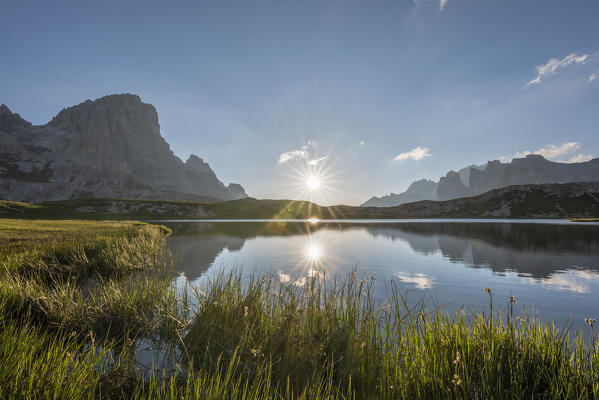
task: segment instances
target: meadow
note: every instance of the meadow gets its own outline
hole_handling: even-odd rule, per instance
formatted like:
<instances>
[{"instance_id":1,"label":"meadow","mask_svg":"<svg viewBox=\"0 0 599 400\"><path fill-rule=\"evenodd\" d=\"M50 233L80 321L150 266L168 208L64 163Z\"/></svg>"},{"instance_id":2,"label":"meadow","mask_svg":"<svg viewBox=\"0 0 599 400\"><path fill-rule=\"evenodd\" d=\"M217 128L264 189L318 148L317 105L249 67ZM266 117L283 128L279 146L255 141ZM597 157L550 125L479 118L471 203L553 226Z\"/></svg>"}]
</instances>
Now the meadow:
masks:
<instances>
[{"instance_id":1,"label":"meadow","mask_svg":"<svg viewBox=\"0 0 599 400\"><path fill-rule=\"evenodd\" d=\"M588 319L588 335L577 335L548 321L541 321L519 309L516 298L496 298L491 288L479 288L488 294L488 311L476 314L462 310L450 315L422 303L409 307L404 295L390 281L386 299L375 302L371 289L376 276L361 276L356 270L344 278L328 277L324 271L313 275L304 285L281 281L271 275L255 275L247 280L239 271L216 274L199 288L177 288L173 282L172 257L165 245L169 231L164 227L129 221L0 220L0 398L138 399L262 399L531 398L599 399L599 343L594 319ZM138 358L142 342L169 354L169 366L141 366Z\"/></svg>"}]
</instances>

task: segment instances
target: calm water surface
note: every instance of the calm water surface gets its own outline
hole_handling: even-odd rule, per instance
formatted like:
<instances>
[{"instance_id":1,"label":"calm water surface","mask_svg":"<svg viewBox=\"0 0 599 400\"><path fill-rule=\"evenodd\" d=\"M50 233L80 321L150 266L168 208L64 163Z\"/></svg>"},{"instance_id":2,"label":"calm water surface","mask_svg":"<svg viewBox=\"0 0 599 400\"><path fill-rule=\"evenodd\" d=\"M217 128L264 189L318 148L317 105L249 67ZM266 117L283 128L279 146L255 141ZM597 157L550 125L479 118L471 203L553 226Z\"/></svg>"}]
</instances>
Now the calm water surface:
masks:
<instances>
[{"instance_id":1,"label":"calm water surface","mask_svg":"<svg viewBox=\"0 0 599 400\"><path fill-rule=\"evenodd\" d=\"M164 223L174 230L168 244L175 255L180 284L186 280L196 285L219 271L237 268L248 274L256 272L272 273L282 280L301 286L316 269L326 268L328 275L344 278L356 267L359 276L376 276L375 291L378 298L384 298L389 283L393 281L414 303L423 299L450 312L461 306L479 311L488 305L483 287L490 287L494 293L494 302L505 307L511 293L516 297L519 309L535 310L538 316L556 321L560 326L570 319L576 329L584 328L584 317L599 316L599 223L572 223L561 220L415 220L323 221L316 223L295 220L277 221L259 221L223 220L219 221L171 221Z\"/></svg>"}]
</instances>

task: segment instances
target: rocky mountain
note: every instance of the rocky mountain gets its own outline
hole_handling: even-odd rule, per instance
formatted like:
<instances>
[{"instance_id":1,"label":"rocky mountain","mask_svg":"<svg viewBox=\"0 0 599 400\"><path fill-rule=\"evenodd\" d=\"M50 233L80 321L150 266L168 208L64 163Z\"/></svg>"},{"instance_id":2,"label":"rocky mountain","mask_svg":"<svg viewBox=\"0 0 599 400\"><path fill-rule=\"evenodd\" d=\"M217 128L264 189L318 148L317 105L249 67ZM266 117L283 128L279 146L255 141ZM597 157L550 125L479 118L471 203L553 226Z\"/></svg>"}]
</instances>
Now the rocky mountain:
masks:
<instances>
[{"instance_id":1,"label":"rocky mountain","mask_svg":"<svg viewBox=\"0 0 599 400\"><path fill-rule=\"evenodd\" d=\"M586 162L574 163L551 162L540 155L532 154L522 158L516 158L508 163L502 163L498 160L490 161L485 165L479 166L470 166L462 169L457 172L451 171L441 178L436 186L436 193L432 198L423 196L419 198L416 192L410 189L398 195L391 195L380 198L373 197L361 206L383 206L390 207L421 200L437 200L441 201L479 195L488 191L513 185L583 182L588 181L599 181L599 157Z\"/></svg>"},{"instance_id":2,"label":"rocky mountain","mask_svg":"<svg viewBox=\"0 0 599 400\"><path fill-rule=\"evenodd\" d=\"M552 184L515 185L491 190L479 195L443 201L421 201L383 209L398 217L408 218L542 218L587 217L596 217L599 213L599 182L575 182L577 183Z\"/></svg>"},{"instance_id":3,"label":"rocky mountain","mask_svg":"<svg viewBox=\"0 0 599 400\"><path fill-rule=\"evenodd\" d=\"M398 194L392 193L388 195L380 197L373 197L361 205L364 207L384 207L391 206L423 200L436 200L437 196L437 188L438 184L430 180L423 179L418 181L413 182L405 192Z\"/></svg>"},{"instance_id":4,"label":"rocky mountain","mask_svg":"<svg viewBox=\"0 0 599 400\"><path fill-rule=\"evenodd\" d=\"M243 188L237 184L224 185L216 176L210 166L197 156L191 155L185 163L173 153L161 134L156 110L152 105L143 103L137 95L119 94L86 101L78 105L63 109L47 125L34 126L9 110L6 105L0 106L0 199L18 201L37 202L78 198L107 197L207 201L230 200L248 197Z\"/></svg>"},{"instance_id":5,"label":"rocky mountain","mask_svg":"<svg viewBox=\"0 0 599 400\"><path fill-rule=\"evenodd\" d=\"M516 185L490 191L476 196L442 201L427 200L409 203L394 207L358 207L342 205L324 206L309 202L297 202L289 200L261 200L249 198L223 202L205 203L201 202L123 199L76 199L45 203L33 206L24 202L0 201L0 218L42 219L55 218L86 219L139 219L143 220L202 219L286 219L290 218L349 219L426 218L554 218L599 217L599 181L559 184ZM273 225L269 229L281 233L286 225L282 222L282 227ZM224 224L226 229L242 232L237 225Z\"/></svg>"}]
</instances>

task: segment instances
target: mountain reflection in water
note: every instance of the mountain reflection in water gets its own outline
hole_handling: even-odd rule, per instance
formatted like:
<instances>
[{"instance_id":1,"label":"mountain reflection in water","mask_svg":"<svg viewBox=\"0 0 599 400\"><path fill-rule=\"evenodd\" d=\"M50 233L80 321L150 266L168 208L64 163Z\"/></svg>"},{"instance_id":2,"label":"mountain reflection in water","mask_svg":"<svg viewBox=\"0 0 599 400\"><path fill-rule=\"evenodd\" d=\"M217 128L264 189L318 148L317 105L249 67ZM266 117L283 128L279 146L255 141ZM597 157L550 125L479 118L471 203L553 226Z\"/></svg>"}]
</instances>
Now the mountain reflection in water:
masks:
<instances>
[{"instance_id":1,"label":"mountain reflection in water","mask_svg":"<svg viewBox=\"0 0 599 400\"><path fill-rule=\"evenodd\" d=\"M375 298L384 299L391 283L408 296L412 304L422 299L431 299L449 312L461 306L480 310L486 307L488 299L482 288L491 287L499 305L513 293L518 300L518 306L533 309L543 318L550 318L563 325L571 318L576 328L584 328L583 319L597 313L595 296L599 291L599 225L567 223L529 223L525 221L479 222L437 220L433 221L363 222L320 222L316 223L275 221L265 222L177 222L165 223L174 230L168 244L175 255L177 271L193 285L199 284L212 273L237 267L244 273L272 273L282 281L300 286L324 268L328 275L343 279L356 268L360 277L377 275L372 287Z\"/></svg>"},{"instance_id":2,"label":"mountain reflection in water","mask_svg":"<svg viewBox=\"0 0 599 400\"><path fill-rule=\"evenodd\" d=\"M440 253L452 262L478 268L488 268L497 273L511 272L536 278L547 278L558 270L573 268L599 272L599 226L594 225L519 223L496 223L422 222L390 224L362 223L339 223L257 222L185 222L165 224L173 229L173 235L169 240L169 246L177 257L177 267L190 281L196 279L210 267L218 256L226 249L232 252L241 250L247 240L262 237L280 237L309 236L321 230L335 231L339 232L361 230L376 238L384 238L407 243L414 252L425 256Z\"/></svg>"}]
</instances>

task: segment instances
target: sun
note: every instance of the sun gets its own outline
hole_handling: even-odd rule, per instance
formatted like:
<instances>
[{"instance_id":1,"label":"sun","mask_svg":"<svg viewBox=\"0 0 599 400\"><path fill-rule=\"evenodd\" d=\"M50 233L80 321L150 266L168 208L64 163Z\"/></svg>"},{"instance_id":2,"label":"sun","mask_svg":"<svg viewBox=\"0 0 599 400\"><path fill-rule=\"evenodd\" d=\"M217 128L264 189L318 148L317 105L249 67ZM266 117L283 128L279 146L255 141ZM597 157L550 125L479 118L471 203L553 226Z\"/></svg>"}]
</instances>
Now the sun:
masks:
<instances>
[{"instance_id":1,"label":"sun","mask_svg":"<svg viewBox=\"0 0 599 400\"><path fill-rule=\"evenodd\" d=\"M306 179L306 186L309 190L314 191L318 189L319 189L320 185L321 185L320 178L316 176L312 175Z\"/></svg>"}]
</instances>

